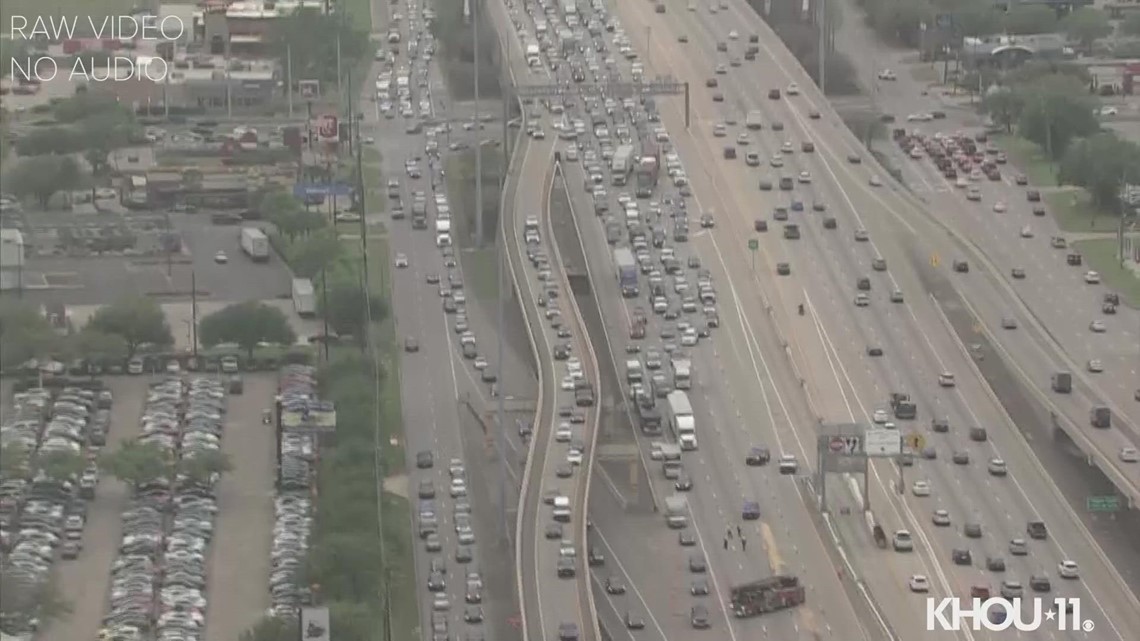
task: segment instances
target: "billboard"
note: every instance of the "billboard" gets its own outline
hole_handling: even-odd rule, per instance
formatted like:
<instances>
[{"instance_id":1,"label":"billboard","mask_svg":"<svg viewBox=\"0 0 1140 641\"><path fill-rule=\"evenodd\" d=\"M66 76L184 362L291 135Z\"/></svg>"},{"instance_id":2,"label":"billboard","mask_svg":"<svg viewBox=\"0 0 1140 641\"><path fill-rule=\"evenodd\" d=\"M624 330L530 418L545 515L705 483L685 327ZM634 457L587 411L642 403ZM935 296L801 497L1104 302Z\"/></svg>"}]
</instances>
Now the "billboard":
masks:
<instances>
[{"instance_id":1,"label":"billboard","mask_svg":"<svg viewBox=\"0 0 1140 641\"><path fill-rule=\"evenodd\" d=\"M334 143L338 142L339 136L339 118L334 114L325 114L317 117L315 126L318 141L324 143Z\"/></svg>"},{"instance_id":2,"label":"billboard","mask_svg":"<svg viewBox=\"0 0 1140 641\"><path fill-rule=\"evenodd\" d=\"M867 428L864 435L864 447L866 455L870 457L887 457L898 456L902 449L902 437L898 430L881 428Z\"/></svg>"},{"instance_id":3,"label":"billboard","mask_svg":"<svg viewBox=\"0 0 1140 641\"><path fill-rule=\"evenodd\" d=\"M301 641L331 641L329 607L302 607L300 619L301 633Z\"/></svg>"}]
</instances>

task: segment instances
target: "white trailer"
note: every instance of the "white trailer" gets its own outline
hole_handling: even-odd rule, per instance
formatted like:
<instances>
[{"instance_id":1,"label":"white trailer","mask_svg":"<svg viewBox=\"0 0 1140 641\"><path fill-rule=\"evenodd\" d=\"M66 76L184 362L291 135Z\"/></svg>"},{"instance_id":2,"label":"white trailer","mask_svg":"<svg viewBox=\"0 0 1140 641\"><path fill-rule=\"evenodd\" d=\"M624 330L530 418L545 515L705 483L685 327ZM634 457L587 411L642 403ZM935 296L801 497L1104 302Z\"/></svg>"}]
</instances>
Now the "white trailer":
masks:
<instances>
[{"instance_id":1,"label":"white trailer","mask_svg":"<svg viewBox=\"0 0 1140 641\"><path fill-rule=\"evenodd\" d=\"M309 317L315 315L317 311L315 293L315 289L311 280L306 278L295 278L292 282L292 298L295 310L297 314L303 317Z\"/></svg>"},{"instance_id":2,"label":"white trailer","mask_svg":"<svg viewBox=\"0 0 1140 641\"><path fill-rule=\"evenodd\" d=\"M268 238L263 231L255 227L243 227L240 233L240 244L242 251L248 255L254 262L265 262L269 260L269 243Z\"/></svg>"},{"instance_id":3,"label":"white trailer","mask_svg":"<svg viewBox=\"0 0 1140 641\"><path fill-rule=\"evenodd\" d=\"M611 160L612 183L616 186L623 186L628 183L629 174L633 171L634 151L634 146L627 144L623 144L616 149Z\"/></svg>"},{"instance_id":4,"label":"white trailer","mask_svg":"<svg viewBox=\"0 0 1140 641\"><path fill-rule=\"evenodd\" d=\"M669 409L669 423L680 446L684 450L696 450L698 446L695 425L695 419L689 399L686 392L678 390L668 393L667 402Z\"/></svg>"}]
</instances>

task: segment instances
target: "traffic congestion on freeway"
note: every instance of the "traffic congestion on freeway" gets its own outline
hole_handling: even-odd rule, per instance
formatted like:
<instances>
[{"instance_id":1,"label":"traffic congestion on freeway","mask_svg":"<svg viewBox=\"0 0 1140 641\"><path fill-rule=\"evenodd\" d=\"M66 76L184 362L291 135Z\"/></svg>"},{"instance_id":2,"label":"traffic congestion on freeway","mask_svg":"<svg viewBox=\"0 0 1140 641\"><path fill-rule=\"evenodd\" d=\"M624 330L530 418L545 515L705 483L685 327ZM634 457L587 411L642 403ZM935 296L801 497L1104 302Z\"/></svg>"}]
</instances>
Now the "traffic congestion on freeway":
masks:
<instances>
[{"instance_id":1,"label":"traffic congestion on freeway","mask_svg":"<svg viewBox=\"0 0 1140 641\"><path fill-rule=\"evenodd\" d=\"M925 292L913 259L921 222L898 225L889 211L913 207L859 147L769 29L744 4L566 3L508 5L527 62L567 87L622 80L645 81L668 73L692 89L692 128L685 130L680 101L666 96L565 96L528 105L527 130L534 144L557 151L612 354L600 357L626 383L619 394L635 421L659 512L654 527L672 535L674 551L605 545L615 559L596 571L598 587L633 636L682 636L694 629L720 629L730 638L764 629L807 638L837 629L908 638L926 637L925 596L1079 596L1101 639L1124 638L1140 612L1107 559L1092 542L975 370L970 357ZM810 482L794 480L813 475L816 418L828 423L853 422L895 429L912 445L896 462L873 461L867 498L857 484L843 484L833 510L848 520L831 527L832 516L813 538ZM734 587L751 585L756 593L780 594L789 612L753 619L733 615ZM968 257L945 253L944 279L970 275ZM861 574L875 604L842 586L848 568ZM837 532L854 565L830 561L831 535ZM600 533L621 528L610 517L590 512ZM868 498L873 529L856 513ZM960 632L962 638L992 638L997 632ZM1048 636L1088 638L1085 632L1057 632ZM1039 374L1052 386L1052 367ZM871 533L883 533L879 551Z\"/></svg>"},{"instance_id":2,"label":"traffic congestion on freeway","mask_svg":"<svg viewBox=\"0 0 1140 641\"><path fill-rule=\"evenodd\" d=\"M1023 307L1012 307L1001 286L1013 286L1035 312L1059 291L1037 251L1011 251L995 264L1009 276L995 278L966 251L932 240L934 225L858 145L774 35L743 3L549 2L506 3L507 47L515 84L563 87L549 96L525 100L510 222L502 237L543 380L523 483L516 556L524 634L530 639L592 639L599 619L610 638L688 638L694 634L791 638L998 638L993 630L931 631L926 600L947 597L1077 597L1096 631L1049 630L1040 637L1122 639L1140 622L1140 608L1002 409L927 290L931 276L920 272L929 255L937 278L969 293L966 299L1031 381L1074 423L1107 441L1096 446L1128 476L1127 381L1126 362L1099 339L1131 336L1124 308L1112 315L1092 273L1066 265L1089 299L1090 318L1064 358L1042 342ZM964 175L938 198L966 198L955 224L1004 225L1012 235L1002 247L1047 241L1069 261L1025 190L1018 203L985 177L988 140L918 131L898 135L898 145L920 171L947 173L929 162L948 157ZM639 515L624 501L585 502L600 402L617 403L636 427L637 458L648 474L654 512ZM833 474L822 514L816 448L819 422L897 431L905 453L870 462L868 480ZM605 335L588 337L568 284L560 225L572 225ZM414 196L413 227L425 228L440 248L450 245L446 200ZM690 85L690 115L675 96L620 92L618 82L643 83L667 76ZM405 101L379 104L381 114L416 122L411 89ZM568 190L570 210L554 220L550 202L555 184ZM1115 428L1089 427L1089 409L1105 404ZM620 389L600 389L599 367L613 369ZM1114 386L1101 388L1094 377L1098 358ZM1064 377L1074 393L1059 397ZM443 304L461 309L453 293Z\"/></svg>"}]
</instances>

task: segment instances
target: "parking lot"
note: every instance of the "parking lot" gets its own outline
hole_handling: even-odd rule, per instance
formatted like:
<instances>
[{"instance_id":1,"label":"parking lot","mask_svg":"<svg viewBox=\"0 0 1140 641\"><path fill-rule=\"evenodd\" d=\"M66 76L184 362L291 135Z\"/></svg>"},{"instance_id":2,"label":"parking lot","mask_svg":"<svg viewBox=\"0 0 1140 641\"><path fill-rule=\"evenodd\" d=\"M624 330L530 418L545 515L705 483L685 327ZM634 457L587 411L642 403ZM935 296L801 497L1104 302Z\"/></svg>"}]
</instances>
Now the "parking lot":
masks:
<instances>
[{"instance_id":1,"label":"parking lot","mask_svg":"<svg viewBox=\"0 0 1140 641\"><path fill-rule=\"evenodd\" d=\"M38 486L29 491L37 498L7 523L51 522L70 533L72 519L79 518L78 551L75 559L36 546L37 538L13 540L22 552L8 558L35 557L21 562L17 570L25 572L55 571L62 597L73 607L70 615L53 622L42 634L43 641L67 641L96 638L104 617L111 613L113 628L143 627L157 610L168 611L158 618L158 627L170 633L205 630L200 639L230 641L263 616L269 604L270 545L274 514L273 483L273 431L261 422L261 411L270 404L276 388L275 375L247 374L242 395L225 394L219 383L197 378L163 382L141 377L110 377L103 380L112 402L108 410L93 410L85 423L82 411L56 399L41 448L82 442L99 443L97 424L105 424L106 448L115 448L124 440L137 438L177 449L183 457L197 449L219 447L229 456L234 469L213 487L184 483L171 494L164 481L149 485L133 495L127 486L107 475L100 479L91 500L66 499ZM42 400L34 392L19 399L6 398L4 439L26 439L37 430L33 422L22 428L12 426L18 406L33 407ZM186 406L185 419L173 418L171 410L182 399ZM0 497L11 497L15 486L6 482ZM170 498L177 507L168 513L164 506ZM165 567L161 580L154 570Z\"/></svg>"},{"instance_id":2,"label":"parking lot","mask_svg":"<svg viewBox=\"0 0 1140 641\"><path fill-rule=\"evenodd\" d=\"M200 299L230 302L248 300L251 296L270 300L290 293L290 274L284 263L274 254L268 263L253 263L239 250L239 226L219 226L211 223L209 213L202 212L193 214L177 213L170 215L170 223L182 240L182 252L171 255L169 261L164 253L143 257L105 255L96 257L33 256L28 258L23 276L27 297L34 301L57 300L70 304L98 304L137 294L189 296L193 280ZM216 260L218 252L223 252L227 260L223 265Z\"/></svg>"}]
</instances>

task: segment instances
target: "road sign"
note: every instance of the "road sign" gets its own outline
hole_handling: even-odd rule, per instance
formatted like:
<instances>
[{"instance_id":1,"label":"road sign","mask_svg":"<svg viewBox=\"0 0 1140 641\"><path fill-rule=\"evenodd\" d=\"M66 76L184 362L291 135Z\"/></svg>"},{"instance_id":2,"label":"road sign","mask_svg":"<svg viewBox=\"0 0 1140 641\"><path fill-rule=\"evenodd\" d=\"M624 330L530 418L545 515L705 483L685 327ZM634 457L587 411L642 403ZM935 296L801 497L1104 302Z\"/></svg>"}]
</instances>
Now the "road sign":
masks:
<instances>
[{"instance_id":1,"label":"road sign","mask_svg":"<svg viewBox=\"0 0 1140 641\"><path fill-rule=\"evenodd\" d=\"M758 250L759 244L758 239L748 239L748 249L752 251Z\"/></svg>"},{"instance_id":2,"label":"road sign","mask_svg":"<svg viewBox=\"0 0 1140 641\"><path fill-rule=\"evenodd\" d=\"M337 142L339 133L339 121L337 116L333 114L324 114L317 117L317 123L316 127L319 141L323 142Z\"/></svg>"},{"instance_id":3,"label":"road sign","mask_svg":"<svg viewBox=\"0 0 1140 641\"><path fill-rule=\"evenodd\" d=\"M900 455L902 447L902 439L898 431L894 429L870 428L865 431L865 452L868 457L887 457Z\"/></svg>"},{"instance_id":4,"label":"road sign","mask_svg":"<svg viewBox=\"0 0 1140 641\"><path fill-rule=\"evenodd\" d=\"M909 433L904 438L904 442L911 451L921 451L925 446L925 437L920 433Z\"/></svg>"},{"instance_id":5,"label":"road sign","mask_svg":"<svg viewBox=\"0 0 1140 641\"><path fill-rule=\"evenodd\" d=\"M1090 496L1086 498L1086 507L1089 512L1102 512L1104 513L1120 511L1121 507L1120 497L1115 495L1106 495L1104 496Z\"/></svg>"},{"instance_id":6,"label":"road sign","mask_svg":"<svg viewBox=\"0 0 1140 641\"><path fill-rule=\"evenodd\" d=\"M938 267L940 263L940 256L936 253L932 253L930 257L930 263L932 267Z\"/></svg>"},{"instance_id":7,"label":"road sign","mask_svg":"<svg viewBox=\"0 0 1140 641\"><path fill-rule=\"evenodd\" d=\"M318 100L320 97L320 81L315 79L310 80L302 80L298 81L299 92L304 100L311 101Z\"/></svg>"},{"instance_id":8,"label":"road sign","mask_svg":"<svg viewBox=\"0 0 1140 641\"><path fill-rule=\"evenodd\" d=\"M862 453L862 443L860 438L856 436L834 436L829 438L828 449L832 452L838 454L845 454L852 455Z\"/></svg>"}]
</instances>

